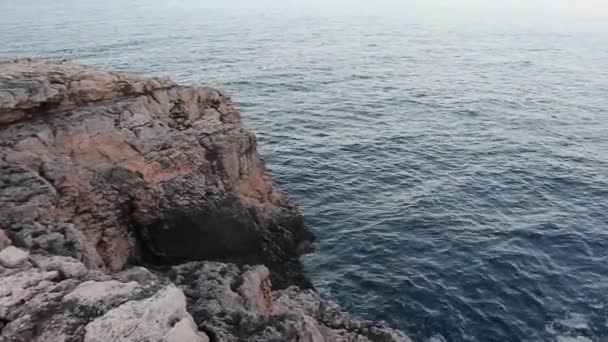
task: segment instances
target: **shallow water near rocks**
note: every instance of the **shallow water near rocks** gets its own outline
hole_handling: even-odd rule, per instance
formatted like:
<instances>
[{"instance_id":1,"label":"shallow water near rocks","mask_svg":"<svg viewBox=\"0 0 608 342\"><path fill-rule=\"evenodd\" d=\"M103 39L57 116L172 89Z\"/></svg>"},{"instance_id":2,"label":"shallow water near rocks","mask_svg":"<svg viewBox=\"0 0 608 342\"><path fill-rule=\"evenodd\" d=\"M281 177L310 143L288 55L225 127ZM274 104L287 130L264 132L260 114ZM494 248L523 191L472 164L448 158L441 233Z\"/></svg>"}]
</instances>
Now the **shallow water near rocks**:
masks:
<instances>
[{"instance_id":1,"label":"shallow water near rocks","mask_svg":"<svg viewBox=\"0 0 608 342\"><path fill-rule=\"evenodd\" d=\"M381 0L374 6L331 1L306 4L266 1L254 4L241 1L166 1L161 4L134 0L95 2L68 0L46 1L0 1L0 57L35 56L71 59L108 68L171 76L185 84L207 83L227 90L242 110L245 122L258 134L260 148L276 180L301 204L308 223L319 237L318 252L305 258L306 267L318 290L355 313L388 321L421 341L608 341L608 8L598 3L557 1L536 7L510 1L498 9L468 4L414 1L399 3Z\"/></svg>"}]
</instances>

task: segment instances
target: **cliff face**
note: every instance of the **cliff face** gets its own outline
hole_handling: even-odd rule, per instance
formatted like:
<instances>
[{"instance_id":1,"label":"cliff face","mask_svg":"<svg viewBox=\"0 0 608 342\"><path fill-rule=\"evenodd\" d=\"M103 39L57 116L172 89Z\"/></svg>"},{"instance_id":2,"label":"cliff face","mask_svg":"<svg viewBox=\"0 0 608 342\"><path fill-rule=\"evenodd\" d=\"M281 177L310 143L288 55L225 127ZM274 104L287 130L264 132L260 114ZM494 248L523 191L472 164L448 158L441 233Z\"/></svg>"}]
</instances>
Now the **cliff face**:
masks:
<instances>
[{"instance_id":1,"label":"cliff face","mask_svg":"<svg viewBox=\"0 0 608 342\"><path fill-rule=\"evenodd\" d=\"M190 260L215 259L269 264L277 284L296 283L307 286L297 261L298 252L310 243L312 235L305 229L296 207L271 184L264 171L264 166L257 153L255 136L241 127L239 115L226 96L214 89L182 87L163 79L143 79L130 75L101 72L74 63L22 62L0 64L0 123L4 124L0 135L3 175L3 193L8 194L0 199L2 217L9 217L5 228L27 243L30 229L16 229L14 224L71 224L84 235L88 244L84 256L92 267L110 271L121 270L129 261L165 264ZM14 199L21 192L22 202ZM36 249L37 245L33 243L25 246Z\"/></svg>"},{"instance_id":2,"label":"cliff face","mask_svg":"<svg viewBox=\"0 0 608 342\"><path fill-rule=\"evenodd\" d=\"M100 71L74 63L31 60L0 62L0 233L0 323L3 341L208 341L402 341L407 337L382 325L353 320L310 290L297 289L310 287L297 256L309 250L314 236L304 227L298 208L272 184L257 153L255 136L242 127L239 115L226 95L212 88L179 86L168 80Z\"/></svg>"}]
</instances>

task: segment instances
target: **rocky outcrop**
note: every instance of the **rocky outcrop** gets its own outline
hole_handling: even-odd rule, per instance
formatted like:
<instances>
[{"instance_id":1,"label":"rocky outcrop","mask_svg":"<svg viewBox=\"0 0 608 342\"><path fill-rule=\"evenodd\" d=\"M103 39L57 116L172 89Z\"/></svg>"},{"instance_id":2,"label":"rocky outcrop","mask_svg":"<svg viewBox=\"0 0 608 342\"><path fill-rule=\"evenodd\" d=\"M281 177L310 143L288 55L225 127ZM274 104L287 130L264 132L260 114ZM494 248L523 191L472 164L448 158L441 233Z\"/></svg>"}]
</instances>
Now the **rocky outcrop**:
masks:
<instances>
[{"instance_id":1,"label":"rocky outcrop","mask_svg":"<svg viewBox=\"0 0 608 342\"><path fill-rule=\"evenodd\" d=\"M185 298L182 291L167 282L156 282L141 284L134 281L126 282L116 280L120 275L109 276L98 271L88 270L82 263L70 258L55 258L36 254L36 262L29 261L17 269L0 269L0 318L2 331L0 341L5 342L50 341L207 341L206 335L198 330L191 316L187 311ZM58 270L49 270L44 266L52 265Z\"/></svg>"},{"instance_id":2,"label":"rocky outcrop","mask_svg":"<svg viewBox=\"0 0 608 342\"><path fill-rule=\"evenodd\" d=\"M211 88L182 87L164 79L147 79L125 74L103 72L72 63L54 63L38 61L0 63L0 123L4 124L0 134L1 178L0 214L9 219L0 225L29 248L61 254L61 250L73 250L75 239L86 239L85 250L76 251L90 266L109 271L121 270L128 262L167 264L188 260L215 259L268 264L273 271L273 280L280 285L294 282L307 286L296 257L311 243L312 235L304 228L299 212L286 196L272 185L265 173L264 166L257 153L255 136L241 127L239 115L226 95Z\"/></svg>"},{"instance_id":3,"label":"rocky outcrop","mask_svg":"<svg viewBox=\"0 0 608 342\"><path fill-rule=\"evenodd\" d=\"M215 341L225 341L229 342L244 341L382 341L409 341L403 333L388 328L385 324L353 319L341 310L336 304L322 299L312 289L304 290L294 287L278 291L272 291L267 268L263 266L243 266L213 262L191 262L173 268L170 273L172 281L183 289L188 299L189 311L197 322L201 322L198 326Z\"/></svg>"},{"instance_id":4,"label":"rocky outcrop","mask_svg":"<svg viewBox=\"0 0 608 342\"><path fill-rule=\"evenodd\" d=\"M304 226L298 208L272 184L257 153L255 136L241 126L239 114L226 95L212 88L179 86L166 79L146 78L120 73L105 72L69 62L23 60L0 62L0 256L0 341L404 341L408 337L381 324L355 320L315 294L303 272L298 256L309 250L314 237Z\"/></svg>"}]
</instances>

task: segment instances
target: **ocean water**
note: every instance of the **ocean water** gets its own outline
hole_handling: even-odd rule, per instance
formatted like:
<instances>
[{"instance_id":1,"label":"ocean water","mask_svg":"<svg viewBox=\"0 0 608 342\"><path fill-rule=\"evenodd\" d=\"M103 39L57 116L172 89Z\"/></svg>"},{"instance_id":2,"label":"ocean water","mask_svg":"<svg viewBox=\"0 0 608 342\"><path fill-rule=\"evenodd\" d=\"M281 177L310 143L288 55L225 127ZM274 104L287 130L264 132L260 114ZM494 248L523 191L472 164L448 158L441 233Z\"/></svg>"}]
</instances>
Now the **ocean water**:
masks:
<instances>
[{"instance_id":1,"label":"ocean water","mask_svg":"<svg viewBox=\"0 0 608 342\"><path fill-rule=\"evenodd\" d=\"M406 331L418 341L608 341L608 7L604 1L544 0L489 2L467 0L441 1L284 1L204 0L164 1L0 0L0 57L33 56L70 59L114 69L171 76L185 84L212 84L232 94L248 126L257 132L261 150L275 178L301 204L308 223L319 237L318 252L303 259L317 289L358 315L387 321Z\"/></svg>"}]
</instances>

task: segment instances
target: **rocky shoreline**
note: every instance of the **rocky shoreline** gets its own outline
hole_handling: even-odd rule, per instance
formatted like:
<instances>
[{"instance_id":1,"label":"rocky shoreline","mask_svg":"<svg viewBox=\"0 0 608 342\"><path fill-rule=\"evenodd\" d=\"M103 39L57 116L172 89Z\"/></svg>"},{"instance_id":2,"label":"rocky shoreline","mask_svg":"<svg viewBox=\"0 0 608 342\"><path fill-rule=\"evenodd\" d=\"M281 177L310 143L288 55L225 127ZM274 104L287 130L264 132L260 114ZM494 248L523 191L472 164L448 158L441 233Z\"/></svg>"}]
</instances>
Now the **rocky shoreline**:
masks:
<instances>
[{"instance_id":1,"label":"rocky shoreline","mask_svg":"<svg viewBox=\"0 0 608 342\"><path fill-rule=\"evenodd\" d=\"M354 319L332 302L324 300L314 291L304 272L298 256L310 251L315 236L305 227L296 205L273 185L258 154L254 135L242 127L240 116L227 95L213 88L180 86L169 80L102 71L70 62L25 59L0 62L0 262L0 341L391 341L410 341L406 335L381 323Z\"/></svg>"}]
</instances>

